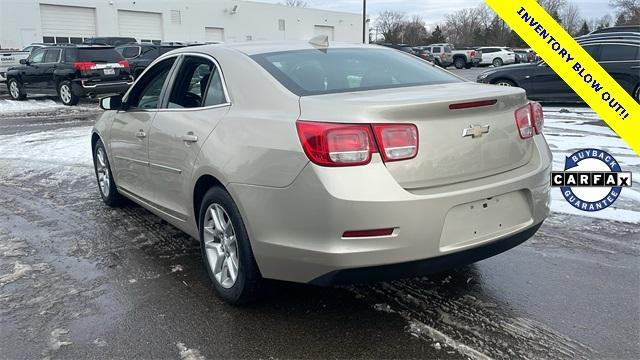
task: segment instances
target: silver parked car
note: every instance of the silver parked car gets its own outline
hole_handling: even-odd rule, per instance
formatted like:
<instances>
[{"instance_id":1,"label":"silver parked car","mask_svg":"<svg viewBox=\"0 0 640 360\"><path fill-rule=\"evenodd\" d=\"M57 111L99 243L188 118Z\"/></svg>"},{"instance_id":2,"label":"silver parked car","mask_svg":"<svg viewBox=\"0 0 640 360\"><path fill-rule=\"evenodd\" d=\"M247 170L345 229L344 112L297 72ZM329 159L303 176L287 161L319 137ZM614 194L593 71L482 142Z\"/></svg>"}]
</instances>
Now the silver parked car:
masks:
<instances>
[{"instance_id":1,"label":"silver parked car","mask_svg":"<svg viewBox=\"0 0 640 360\"><path fill-rule=\"evenodd\" d=\"M208 45L182 48L162 55L149 66L125 95L100 100L105 111L94 127L92 141L95 169L103 201L115 207L125 196L201 241L204 261L217 291L227 302L242 303L254 298L264 278L325 285L414 276L474 262L514 247L534 234L548 214L551 154L542 132L543 122L541 105L527 100L523 89L473 83L457 77L414 56L378 46L342 44L323 45L293 42Z\"/></svg>"}]
</instances>

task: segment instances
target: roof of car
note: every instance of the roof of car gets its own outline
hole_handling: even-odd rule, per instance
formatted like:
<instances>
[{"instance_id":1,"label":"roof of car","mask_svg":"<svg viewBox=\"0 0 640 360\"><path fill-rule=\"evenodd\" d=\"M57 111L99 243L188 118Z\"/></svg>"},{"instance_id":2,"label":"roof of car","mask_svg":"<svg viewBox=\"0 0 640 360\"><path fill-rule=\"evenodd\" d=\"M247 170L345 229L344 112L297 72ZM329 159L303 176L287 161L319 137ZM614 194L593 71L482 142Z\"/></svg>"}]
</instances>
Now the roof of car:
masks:
<instances>
[{"instance_id":1,"label":"roof of car","mask_svg":"<svg viewBox=\"0 0 640 360\"><path fill-rule=\"evenodd\" d=\"M328 47L315 46L306 41L297 41L285 42L281 41L267 42L252 41L246 42L219 44L211 44L183 47L177 49L176 52L191 52L197 50L205 51L209 50L213 50L217 48L227 48L237 50L250 56L257 54L288 51L303 50L310 50L342 48L380 48L380 46L373 44L358 44L350 43L330 42Z\"/></svg>"}]
</instances>

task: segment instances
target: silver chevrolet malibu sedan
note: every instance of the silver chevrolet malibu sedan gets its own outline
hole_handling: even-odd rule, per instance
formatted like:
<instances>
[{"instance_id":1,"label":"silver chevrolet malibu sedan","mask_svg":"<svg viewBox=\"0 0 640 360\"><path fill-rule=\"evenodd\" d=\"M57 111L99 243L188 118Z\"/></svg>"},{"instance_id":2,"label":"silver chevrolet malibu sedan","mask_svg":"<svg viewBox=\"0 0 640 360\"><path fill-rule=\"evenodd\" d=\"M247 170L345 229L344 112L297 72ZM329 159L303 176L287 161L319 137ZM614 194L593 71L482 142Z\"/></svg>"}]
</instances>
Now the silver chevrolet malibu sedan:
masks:
<instances>
[{"instance_id":1,"label":"silver chevrolet malibu sedan","mask_svg":"<svg viewBox=\"0 0 640 360\"><path fill-rule=\"evenodd\" d=\"M127 197L200 241L204 262L218 294L229 303L244 303L256 298L264 278L324 285L363 282L420 275L474 262L510 249L534 235L548 214L551 154L543 134L542 107L527 100L523 89L471 83L409 54L373 45L334 44L310 42L224 44L182 48L165 54L147 68L125 95L101 99L101 105L106 111L96 123L92 136L93 157L100 193L105 203L114 207Z\"/></svg>"}]
</instances>

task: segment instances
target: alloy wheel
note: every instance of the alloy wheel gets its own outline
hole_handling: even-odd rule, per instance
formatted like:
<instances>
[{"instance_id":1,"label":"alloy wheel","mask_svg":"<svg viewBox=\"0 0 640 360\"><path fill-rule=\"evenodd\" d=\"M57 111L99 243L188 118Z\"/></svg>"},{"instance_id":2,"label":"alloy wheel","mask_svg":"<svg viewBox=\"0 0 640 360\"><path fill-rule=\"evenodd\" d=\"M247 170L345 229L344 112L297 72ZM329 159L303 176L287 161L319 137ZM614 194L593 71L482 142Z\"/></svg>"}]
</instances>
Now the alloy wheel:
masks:
<instances>
[{"instance_id":1,"label":"alloy wheel","mask_svg":"<svg viewBox=\"0 0 640 360\"><path fill-rule=\"evenodd\" d=\"M96 170L98 178L99 186L103 196L108 198L110 191L110 180L109 167L107 166L106 155L104 150L102 147L98 147L96 151Z\"/></svg>"},{"instance_id":2,"label":"alloy wheel","mask_svg":"<svg viewBox=\"0 0 640 360\"><path fill-rule=\"evenodd\" d=\"M512 87L512 84L508 82L502 81L500 81L496 83L496 85L501 86Z\"/></svg>"},{"instance_id":3,"label":"alloy wheel","mask_svg":"<svg viewBox=\"0 0 640 360\"><path fill-rule=\"evenodd\" d=\"M72 95L71 94L71 90L67 84L64 84L60 86L60 97L65 104L70 103Z\"/></svg>"},{"instance_id":4,"label":"alloy wheel","mask_svg":"<svg viewBox=\"0 0 640 360\"><path fill-rule=\"evenodd\" d=\"M213 203L207 208L204 220L204 241L206 257L215 278L218 283L224 288L231 288L235 283L238 276L239 265L238 250L238 245L236 235L232 221L225 209L217 203Z\"/></svg>"},{"instance_id":5,"label":"alloy wheel","mask_svg":"<svg viewBox=\"0 0 640 360\"><path fill-rule=\"evenodd\" d=\"M14 80L15 81L11 81L9 86L10 90L11 97L14 99L18 99L20 94L20 90L16 81Z\"/></svg>"}]
</instances>

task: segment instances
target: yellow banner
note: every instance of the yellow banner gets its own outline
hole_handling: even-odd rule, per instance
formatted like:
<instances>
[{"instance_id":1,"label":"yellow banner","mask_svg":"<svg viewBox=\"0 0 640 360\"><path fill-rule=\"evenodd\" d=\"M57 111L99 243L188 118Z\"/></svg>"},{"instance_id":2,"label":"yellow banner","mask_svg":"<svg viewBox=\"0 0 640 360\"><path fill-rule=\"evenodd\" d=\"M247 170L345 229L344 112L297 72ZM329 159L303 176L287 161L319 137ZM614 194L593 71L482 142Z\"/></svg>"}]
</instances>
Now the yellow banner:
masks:
<instances>
[{"instance_id":1,"label":"yellow banner","mask_svg":"<svg viewBox=\"0 0 640 360\"><path fill-rule=\"evenodd\" d=\"M640 156L640 105L573 39L535 0L485 0L488 4L575 92Z\"/></svg>"}]
</instances>

